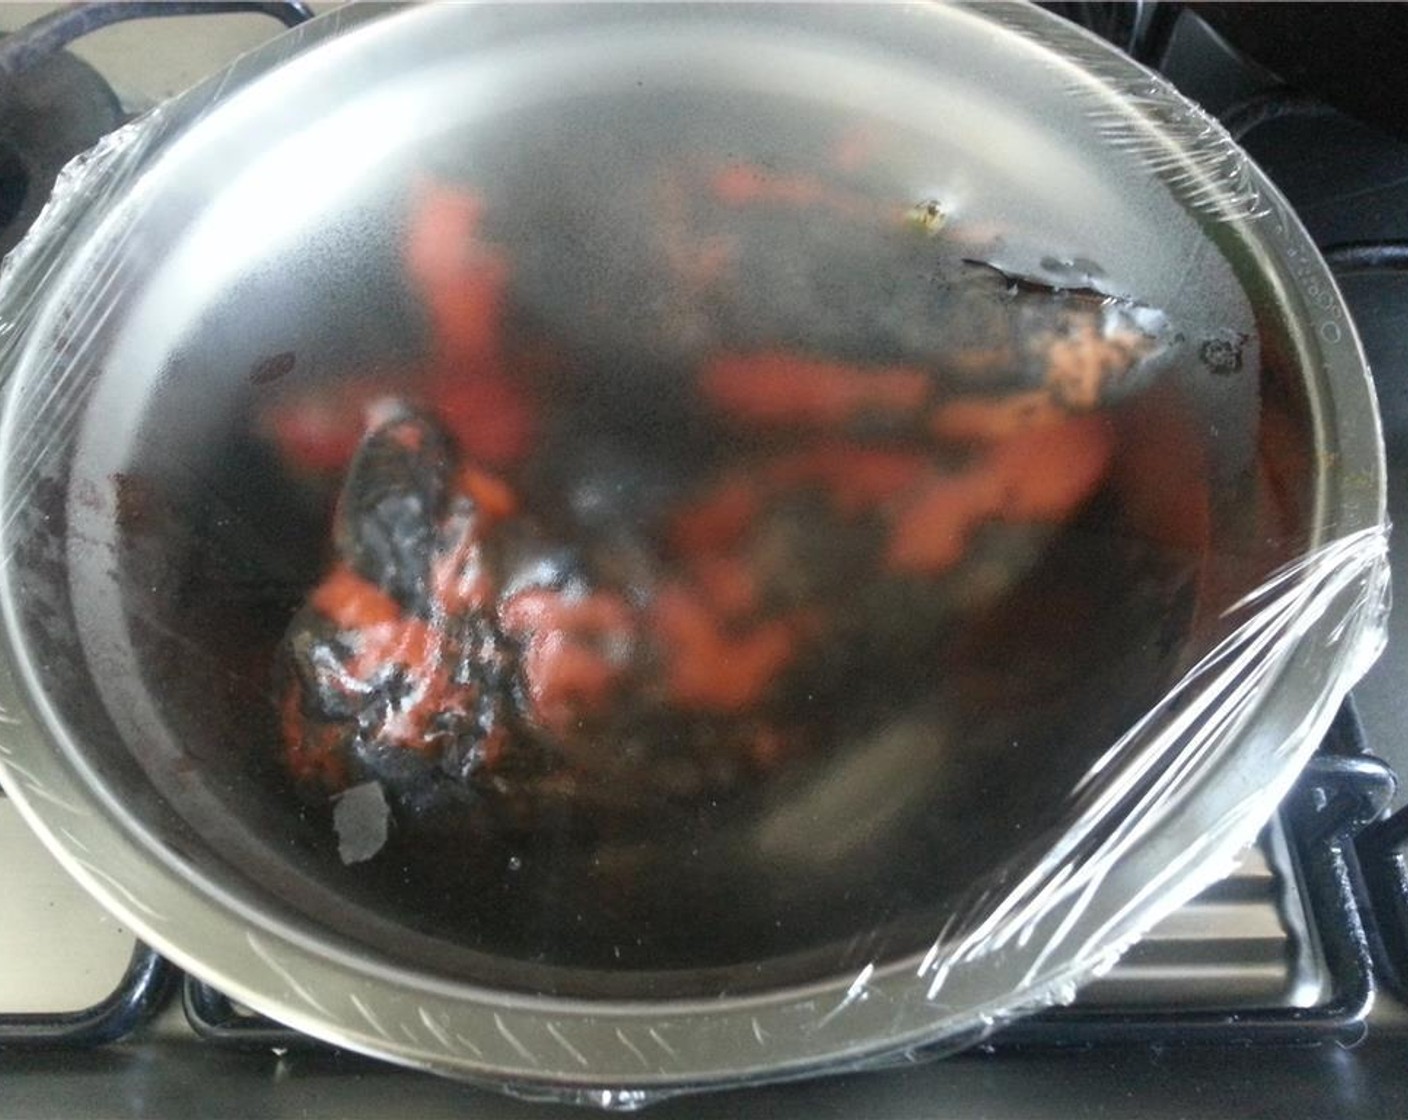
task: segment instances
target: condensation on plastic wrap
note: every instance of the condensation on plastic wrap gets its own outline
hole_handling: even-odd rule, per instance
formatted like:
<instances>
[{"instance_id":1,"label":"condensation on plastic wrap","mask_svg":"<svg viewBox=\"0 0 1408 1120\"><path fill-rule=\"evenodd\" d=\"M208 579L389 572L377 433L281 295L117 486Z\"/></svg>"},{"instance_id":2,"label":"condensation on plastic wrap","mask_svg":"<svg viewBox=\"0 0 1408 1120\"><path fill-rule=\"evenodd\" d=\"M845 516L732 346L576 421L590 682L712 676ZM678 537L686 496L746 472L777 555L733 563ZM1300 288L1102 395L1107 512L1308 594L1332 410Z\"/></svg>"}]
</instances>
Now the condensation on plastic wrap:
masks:
<instances>
[{"instance_id":1,"label":"condensation on plastic wrap","mask_svg":"<svg viewBox=\"0 0 1408 1120\"><path fill-rule=\"evenodd\" d=\"M1389 592L1380 435L1364 362L1332 281L1287 207L1219 127L1153 76L1082 33L1027 7L626 7L443 7L313 22L111 136L63 172L49 206L0 274L0 445L3 773L22 811L77 877L161 951L255 1009L347 1047L530 1096L629 1109L687 1091L880 1066L966 1047L1030 1010L1068 1001L1157 921L1224 874L1269 819L1384 638Z\"/></svg>"}]
</instances>

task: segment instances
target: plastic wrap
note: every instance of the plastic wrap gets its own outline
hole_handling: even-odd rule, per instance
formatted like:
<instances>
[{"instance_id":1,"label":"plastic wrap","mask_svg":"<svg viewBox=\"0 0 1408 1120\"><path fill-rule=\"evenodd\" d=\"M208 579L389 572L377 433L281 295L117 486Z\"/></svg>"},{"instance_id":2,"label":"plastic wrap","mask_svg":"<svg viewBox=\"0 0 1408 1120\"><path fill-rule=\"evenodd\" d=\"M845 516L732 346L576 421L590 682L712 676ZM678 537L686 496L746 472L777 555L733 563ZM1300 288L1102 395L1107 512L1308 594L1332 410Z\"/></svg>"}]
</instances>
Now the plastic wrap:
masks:
<instances>
[{"instance_id":1,"label":"plastic wrap","mask_svg":"<svg viewBox=\"0 0 1408 1120\"><path fill-rule=\"evenodd\" d=\"M72 165L0 278L4 780L24 814L78 878L164 954L254 1008L340 1045L527 1094L628 1109L682 1091L852 1069L959 1049L1031 1009L1067 1001L1158 920L1222 875L1266 822L1383 641L1388 585L1380 434L1363 359L1333 282L1286 205L1219 127L1149 72L1034 8L987 6L455 8L316 20L116 133Z\"/></svg>"}]
</instances>

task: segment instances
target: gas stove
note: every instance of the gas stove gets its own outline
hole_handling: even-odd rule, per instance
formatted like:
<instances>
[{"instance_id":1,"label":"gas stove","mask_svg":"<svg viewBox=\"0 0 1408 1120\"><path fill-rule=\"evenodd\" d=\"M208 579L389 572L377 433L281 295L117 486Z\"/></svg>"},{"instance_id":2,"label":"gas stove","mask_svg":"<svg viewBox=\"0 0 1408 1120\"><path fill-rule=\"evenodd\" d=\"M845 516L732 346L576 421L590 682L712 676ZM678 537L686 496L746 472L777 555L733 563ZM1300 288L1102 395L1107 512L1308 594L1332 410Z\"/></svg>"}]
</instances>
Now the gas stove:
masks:
<instances>
[{"instance_id":1,"label":"gas stove","mask_svg":"<svg viewBox=\"0 0 1408 1120\"><path fill-rule=\"evenodd\" d=\"M1389 651L1339 717L1293 794L1233 875L1166 920L1072 1004L1010 1025L970 1054L792 1086L724 1093L660 1105L656 1115L1058 1116L1235 1114L1260 1110L1307 1116L1408 1116L1408 1013L1399 1001L1408 973L1408 822L1393 772L1408 773L1402 680L1408 664L1408 613L1393 615ZM142 947L84 896L0 801L0 1115L73 1117L178 1113L245 1116L386 1115L555 1116L562 1107L523 1102L340 1053L248 1012ZM1215 32L1225 14L1169 4L1051 4L1160 71L1225 122L1290 199L1338 274L1369 354L1384 411L1391 511L1398 526L1408 526L1408 329L1400 310L1408 293L1408 143L1347 112L1336 88L1294 88ZM0 5L0 27L48 19L0 49L0 250L8 250L32 221L64 160L186 79L193 42L211 68L267 35L310 15L303 4L87 5L46 17L37 5ZM173 17L85 35L104 24L157 14ZM1392 540L1395 573L1408 553L1401 527ZM181 76L168 89L161 61Z\"/></svg>"}]
</instances>

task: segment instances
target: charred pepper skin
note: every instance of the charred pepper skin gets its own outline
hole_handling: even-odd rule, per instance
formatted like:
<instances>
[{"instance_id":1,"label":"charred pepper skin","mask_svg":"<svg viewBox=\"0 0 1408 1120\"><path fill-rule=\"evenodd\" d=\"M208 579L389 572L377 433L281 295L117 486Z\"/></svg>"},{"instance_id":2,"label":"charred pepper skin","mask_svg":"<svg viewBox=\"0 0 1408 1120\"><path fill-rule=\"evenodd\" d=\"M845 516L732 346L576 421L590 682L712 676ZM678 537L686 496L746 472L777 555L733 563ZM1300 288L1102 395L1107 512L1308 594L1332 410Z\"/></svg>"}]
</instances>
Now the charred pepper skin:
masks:
<instances>
[{"instance_id":1,"label":"charred pepper skin","mask_svg":"<svg viewBox=\"0 0 1408 1120\"><path fill-rule=\"evenodd\" d=\"M284 644L284 735L289 769L309 793L329 795L362 781L378 780L405 806L417 813L447 781L505 794L518 781L540 782L555 773L569 788L578 776L614 782L633 765L628 754L602 745L622 738L616 703L624 691L646 688L666 650L645 645L659 610L633 604L617 591L597 588L562 549L523 546L542 537L512 511L506 488L476 470L464 470L446 456L447 439L433 422L398 405L386 406L390 418L370 431L349 472L337 513L338 562L293 621ZM494 535L519 537L512 549Z\"/></svg>"},{"instance_id":2,"label":"charred pepper skin","mask_svg":"<svg viewBox=\"0 0 1408 1120\"><path fill-rule=\"evenodd\" d=\"M384 401L348 472L334 521L338 562L291 625L285 644L285 740L291 769L299 781L332 792L361 780L378 779L396 794L412 798L438 782L470 780L510 733L506 725L511 659L504 639L492 622L490 592L481 569L480 538L485 517L469 494L457 488L451 446L439 425L398 402Z\"/></svg>"},{"instance_id":3,"label":"charred pepper skin","mask_svg":"<svg viewBox=\"0 0 1408 1120\"><path fill-rule=\"evenodd\" d=\"M341 507L336 518L336 549L356 573L380 586L406 610L424 614L429 611L429 563L449 485L451 450L439 427L407 410L397 402L387 401L373 409L369 429L350 468L341 493Z\"/></svg>"}]
</instances>

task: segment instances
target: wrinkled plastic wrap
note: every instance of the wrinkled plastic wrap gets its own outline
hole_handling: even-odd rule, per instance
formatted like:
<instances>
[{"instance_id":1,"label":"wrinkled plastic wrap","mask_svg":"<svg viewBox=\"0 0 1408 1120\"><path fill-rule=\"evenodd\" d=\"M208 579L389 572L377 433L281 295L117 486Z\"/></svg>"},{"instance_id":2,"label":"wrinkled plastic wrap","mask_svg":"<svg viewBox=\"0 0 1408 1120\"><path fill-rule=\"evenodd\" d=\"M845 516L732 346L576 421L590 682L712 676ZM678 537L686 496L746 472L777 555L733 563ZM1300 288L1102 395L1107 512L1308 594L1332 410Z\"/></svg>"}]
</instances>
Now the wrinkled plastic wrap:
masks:
<instances>
[{"instance_id":1,"label":"wrinkled plastic wrap","mask_svg":"<svg viewBox=\"0 0 1408 1120\"><path fill-rule=\"evenodd\" d=\"M627 1108L682 1091L867 1067L968 1046L1024 1012L1068 1000L1160 918L1221 876L1269 818L1383 640L1388 576L1378 421L1362 357L1332 281L1284 203L1217 125L1127 58L1032 8L990 7L444 9L318 20L116 133L71 165L1 277L5 784L73 873L156 947L253 1008L342 1045L531 1095Z\"/></svg>"}]
</instances>

